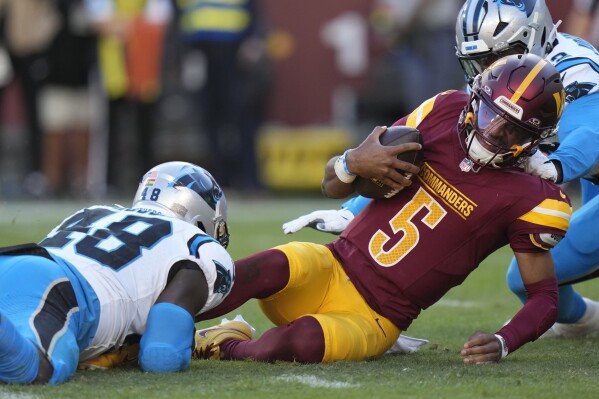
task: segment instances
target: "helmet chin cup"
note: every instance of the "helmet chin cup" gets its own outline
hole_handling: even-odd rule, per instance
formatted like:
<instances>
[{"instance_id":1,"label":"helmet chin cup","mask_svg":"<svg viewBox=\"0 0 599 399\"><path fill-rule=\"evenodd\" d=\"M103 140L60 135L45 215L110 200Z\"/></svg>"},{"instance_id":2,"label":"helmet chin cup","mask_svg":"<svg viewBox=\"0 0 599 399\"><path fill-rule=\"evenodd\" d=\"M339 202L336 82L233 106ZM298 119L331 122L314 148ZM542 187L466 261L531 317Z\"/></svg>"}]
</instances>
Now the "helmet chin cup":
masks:
<instances>
[{"instance_id":1,"label":"helmet chin cup","mask_svg":"<svg viewBox=\"0 0 599 399\"><path fill-rule=\"evenodd\" d=\"M476 117L474 113L470 111L471 112L467 112L467 113L464 120L464 124L468 124L472 125L475 123Z\"/></svg>"},{"instance_id":2,"label":"helmet chin cup","mask_svg":"<svg viewBox=\"0 0 599 399\"><path fill-rule=\"evenodd\" d=\"M477 164L482 167L500 168L504 158L504 154L500 154L497 152L493 152L484 147L480 142L474 129L471 129L466 138L468 151L468 157Z\"/></svg>"},{"instance_id":3,"label":"helmet chin cup","mask_svg":"<svg viewBox=\"0 0 599 399\"><path fill-rule=\"evenodd\" d=\"M521 145L513 145L511 148L512 156L515 157L519 157L523 153L525 148Z\"/></svg>"}]
</instances>

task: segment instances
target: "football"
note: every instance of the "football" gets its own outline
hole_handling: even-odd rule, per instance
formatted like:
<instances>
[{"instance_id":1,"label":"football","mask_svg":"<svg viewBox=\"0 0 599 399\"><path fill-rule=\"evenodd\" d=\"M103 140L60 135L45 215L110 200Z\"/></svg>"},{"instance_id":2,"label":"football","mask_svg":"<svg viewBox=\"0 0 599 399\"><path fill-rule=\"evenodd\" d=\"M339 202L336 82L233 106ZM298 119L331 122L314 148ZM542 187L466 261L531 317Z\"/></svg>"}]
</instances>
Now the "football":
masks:
<instances>
[{"instance_id":1,"label":"football","mask_svg":"<svg viewBox=\"0 0 599 399\"><path fill-rule=\"evenodd\" d=\"M362 196L375 199L390 198L397 194L401 190L395 190L388 186L378 179L369 179L358 176L353 183L356 192ZM391 146L413 142L422 144L422 139L419 130L411 127L403 126L391 126L380 137L380 143L385 146ZM397 158L402 161L421 166L423 161L423 157L422 150L418 151L409 151L398 154ZM411 179L415 176L404 172L404 176Z\"/></svg>"}]
</instances>

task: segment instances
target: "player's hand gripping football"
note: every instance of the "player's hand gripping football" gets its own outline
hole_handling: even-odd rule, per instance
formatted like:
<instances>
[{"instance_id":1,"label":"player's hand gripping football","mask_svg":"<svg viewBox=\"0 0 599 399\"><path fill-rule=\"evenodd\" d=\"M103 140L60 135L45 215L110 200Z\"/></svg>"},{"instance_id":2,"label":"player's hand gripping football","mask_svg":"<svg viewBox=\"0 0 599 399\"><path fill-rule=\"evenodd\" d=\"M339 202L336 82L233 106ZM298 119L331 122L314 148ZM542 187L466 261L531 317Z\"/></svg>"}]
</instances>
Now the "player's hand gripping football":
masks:
<instances>
[{"instance_id":1,"label":"player's hand gripping football","mask_svg":"<svg viewBox=\"0 0 599 399\"><path fill-rule=\"evenodd\" d=\"M301 216L282 225L282 227L285 234L289 234L294 233L305 227L311 227L319 231L337 234L343 232L354 216L348 209L339 209L337 210L323 210L315 211L309 214Z\"/></svg>"},{"instance_id":2,"label":"player's hand gripping football","mask_svg":"<svg viewBox=\"0 0 599 399\"><path fill-rule=\"evenodd\" d=\"M392 146L387 146L381 145L379 138L381 134L388 128L377 126L361 144L347 154L347 164L351 172L364 178L374 178L391 187L396 190L400 190L411 185L412 181L401 173L401 171L408 172L414 175L418 174L420 168L413 164L397 159L398 154L409 151L419 151L422 147L419 143L409 143Z\"/></svg>"},{"instance_id":3,"label":"player's hand gripping football","mask_svg":"<svg viewBox=\"0 0 599 399\"><path fill-rule=\"evenodd\" d=\"M469 364L481 364L499 361L501 359L502 351L501 345L497 337L493 334L478 331L469 337L460 353L464 358L464 363Z\"/></svg>"}]
</instances>

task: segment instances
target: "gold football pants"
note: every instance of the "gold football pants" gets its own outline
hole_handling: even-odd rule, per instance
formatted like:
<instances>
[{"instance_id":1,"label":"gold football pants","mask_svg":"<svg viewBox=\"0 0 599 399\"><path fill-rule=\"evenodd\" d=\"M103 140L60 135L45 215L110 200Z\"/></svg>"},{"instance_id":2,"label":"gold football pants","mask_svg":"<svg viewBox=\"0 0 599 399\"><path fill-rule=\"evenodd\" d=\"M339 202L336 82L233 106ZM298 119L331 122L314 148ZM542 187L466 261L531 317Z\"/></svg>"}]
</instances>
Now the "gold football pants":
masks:
<instances>
[{"instance_id":1,"label":"gold football pants","mask_svg":"<svg viewBox=\"0 0 599 399\"><path fill-rule=\"evenodd\" d=\"M324 333L325 341L325 350L323 362L330 362L340 360L365 360L382 356L398 338L400 331L391 321L375 312L366 302L353 285L340 264L327 247L317 244L301 242L292 242L275 248L284 252L289 261L290 277L287 286L279 292L258 302L267 317L276 325L284 325L303 316L311 316L318 321Z\"/></svg>"}]
</instances>

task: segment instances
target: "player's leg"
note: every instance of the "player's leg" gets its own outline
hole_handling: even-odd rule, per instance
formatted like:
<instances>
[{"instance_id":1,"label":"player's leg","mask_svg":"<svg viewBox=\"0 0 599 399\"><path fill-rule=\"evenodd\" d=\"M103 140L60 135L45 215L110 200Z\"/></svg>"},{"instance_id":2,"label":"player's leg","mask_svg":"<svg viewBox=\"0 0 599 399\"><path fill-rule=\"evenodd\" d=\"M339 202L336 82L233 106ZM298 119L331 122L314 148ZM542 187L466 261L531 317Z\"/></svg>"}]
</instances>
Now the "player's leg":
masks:
<instances>
[{"instance_id":1,"label":"player's leg","mask_svg":"<svg viewBox=\"0 0 599 399\"><path fill-rule=\"evenodd\" d=\"M266 298L284 289L289 280L289 265L283 252L276 249L270 249L235 261L235 280L231 291L221 304L214 308L204 313L200 317L201 320L206 320L221 316L239 307L250 299L255 298Z\"/></svg>"},{"instance_id":2,"label":"player's leg","mask_svg":"<svg viewBox=\"0 0 599 399\"><path fill-rule=\"evenodd\" d=\"M363 360L381 355L392 345L400 332L391 322L370 309L328 249L321 245L305 243L292 243L278 248L285 253L289 263L290 275L289 282L285 289L259 302L264 312L278 326L266 332L257 340L233 339L223 341L220 345L221 359L251 359L265 361L283 360L305 362L328 362L338 360Z\"/></svg>"},{"instance_id":3,"label":"player's leg","mask_svg":"<svg viewBox=\"0 0 599 399\"><path fill-rule=\"evenodd\" d=\"M26 384L35 382L38 376L41 367L39 354L36 346L30 341L24 338L17 330L9 319L4 315L0 313L0 381L7 383L19 383ZM43 380L39 382L48 382ZM46 361L46 368L48 364Z\"/></svg>"},{"instance_id":4,"label":"player's leg","mask_svg":"<svg viewBox=\"0 0 599 399\"><path fill-rule=\"evenodd\" d=\"M247 359L262 361L295 361L305 363L325 363L342 360L361 361L380 357L390 348L398 337L400 332L388 319L361 314L351 313L341 313L337 314L328 314L306 315L286 325L276 327L267 331L259 338L255 340L228 340L221 344L222 359L242 360Z\"/></svg>"},{"instance_id":5,"label":"player's leg","mask_svg":"<svg viewBox=\"0 0 599 399\"><path fill-rule=\"evenodd\" d=\"M268 330L257 340L228 340L221 345L222 359L249 359L261 361L295 361L305 363L324 363L342 360L360 361L380 357L389 349L398 337L400 331L387 319L378 315L368 307L356 291L343 289L338 291L346 294L332 301L327 297L325 308L338 308L339 312L307 315L286 324ZM336 302L338 306L331 306Z\"/></svg>"},{"instance_id":6,"label":"player's leg","mask_svg":"<svg viewBox=\"0 0 599 399\"><path fill-rule=\"evenodd\" d=\"M599 185L592 184L591 182L585 179L580 179L581 190L581 194L582 204L585 205L591 201L595 197L599 196Z\"/></svg>"},{"instance_id":7,"label":"player's leg","mask_svg":"<svg viewBox=\"0 0 599 399\"><path fill-rule=\"evenodd\" d=\"M79 355L79 349L76 337L76 331L79 321L78 306L74 289L61 268L54 262L45 258L36 256L0 256L2 266L0 274L0 312L2 316L0 331L2 345L0 349L2 369L9 365L10 371L0 371L0 380L21 383L39 382L60 383L71 377L75 370ZM9 374L17 372L21 368L28 370L25 375L15 376ZM12 342L12 351L7 349L8 341Z\"/></svg>"},{"instance_id":8,"label":"player's leg","mask_svg":"<svg viewBox=\"0 0 599 399\"><path fill-rule=\"evenodd\" d=\"M223 359L241 359L248 358L265 361L276 360L294 360L302 362L320 362L324 354L324 334L317 320L310 316L302 317L307 314L316 313L323 302L332 276L334 258L326 247L314 244L294 242L277 248L275 254L271 255L278 265L277 269L287 269L288 273L284 288L263 296L260 305L265 314L271 321L279 326L264 333L260 339L251 341L230 340L230 349L226 346L221 346Z\"/></svg>"},{"instance_id":9,"label":"player's leg","mask_svg":"<svg viewBox=\"0 0 599 399\"><path fill-rule=\"evenodd\" d=\"M250 359L260 361L295 361L303 363L318 363L323 361L325 350L325 341L323 329L317 320L310 316L304 316L286 325L273 328L265 332L258 340L244 340L232 339L225 341L220 345L221 359L232 360L239 360Z\"/></svg>"}]
</instances>

